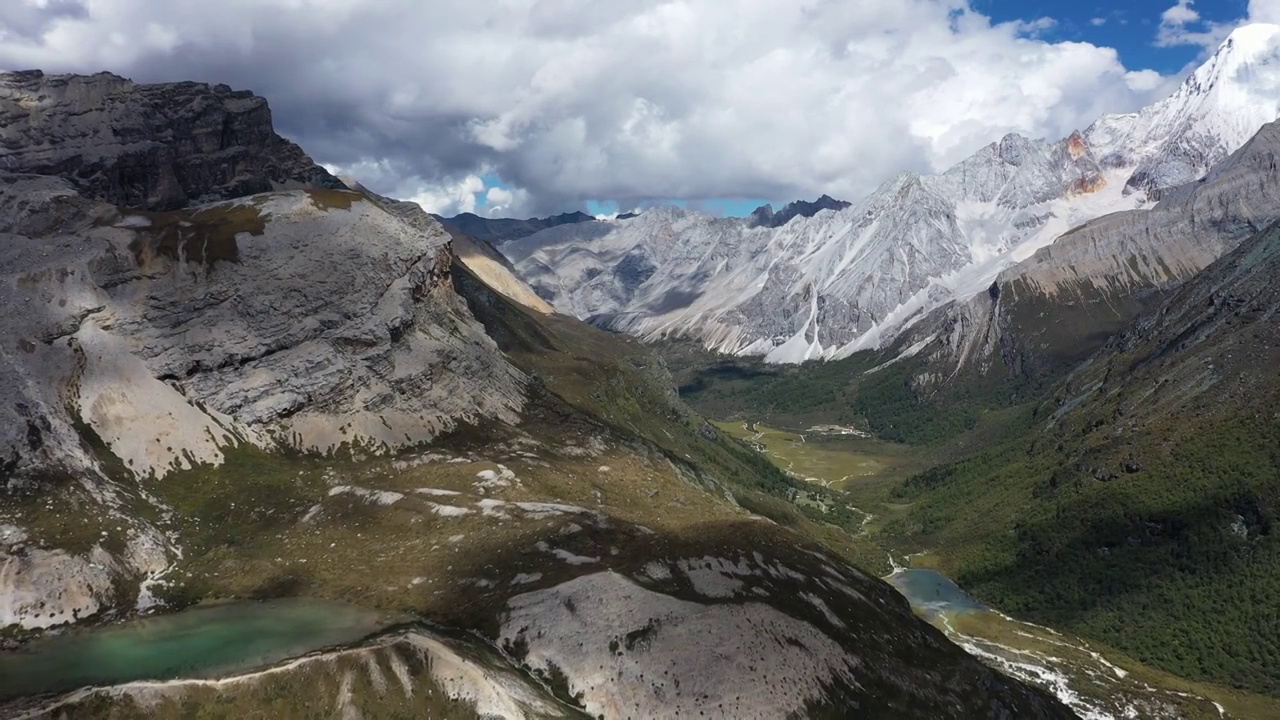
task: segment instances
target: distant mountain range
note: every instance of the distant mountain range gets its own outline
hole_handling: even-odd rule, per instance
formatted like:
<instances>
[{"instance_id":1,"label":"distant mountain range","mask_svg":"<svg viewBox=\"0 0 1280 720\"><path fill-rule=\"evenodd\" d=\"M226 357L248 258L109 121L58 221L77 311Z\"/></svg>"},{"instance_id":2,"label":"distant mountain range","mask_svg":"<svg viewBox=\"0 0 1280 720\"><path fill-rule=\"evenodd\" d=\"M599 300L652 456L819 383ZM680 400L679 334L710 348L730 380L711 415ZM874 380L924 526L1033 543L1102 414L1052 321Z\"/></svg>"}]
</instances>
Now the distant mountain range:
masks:
<instances>
[{"instance_id":1,"label":"distant mountain range","mask_svg":"<svg viewBox=\"0 0 1280 720\"><path fill-rule=\"evenodd\" d=\"M785 225L796 217L812 217L822 210L842 210L850 206L849 202L834 199L824 194L814 202L796 201L788 204L780 211L775 213L771 205L766 204L755 209L747 218L747 223L754 227L769 227L776 228Z\"/></svg>"},{"instance_id":2,"label":"distant mountain range","mask_svg":"<svg viewBox=\"0 0 1280 720\"><path fill-rule=\"evenodd\" d=\"M1168 98L1137 113L1104 116L1088 128L1056 142L1009 135L938 176L904 173L852 205L823 197L816 203L794 204L775 215L767 205L746 219L727 219L675 208L655 208L628 220L559 223L520 238L515 231L503 236L502 249L526 281L562 312L644 338L687 337L721 353L762 356L775 363L841 357L858 350L887 346L905 330L940 308L988 292L1001 275L1084 222L1119 211L1149 209L1162 200L1177 202L1178 188L1198 180L1280 114L1280 26L1258 24L1240 28ZM1194 262L1199 267L1214 258L1205 255Z\"/></svg>"},{"instance_id":3,"label":"distant mountain range","mask_svg":"<svg viewBox=\"0 0 1280 720\"><path fill-rule=\"evenodd\" d=\"M438 215L431 215L447 228L475 239L499 246L504 243L531 235L543 230L562 225L594 221L596 217L579 211L543 218L516 219L504 218L487 218L471 213L464 213L448 218Z\"/></svg>"}]
</instances>

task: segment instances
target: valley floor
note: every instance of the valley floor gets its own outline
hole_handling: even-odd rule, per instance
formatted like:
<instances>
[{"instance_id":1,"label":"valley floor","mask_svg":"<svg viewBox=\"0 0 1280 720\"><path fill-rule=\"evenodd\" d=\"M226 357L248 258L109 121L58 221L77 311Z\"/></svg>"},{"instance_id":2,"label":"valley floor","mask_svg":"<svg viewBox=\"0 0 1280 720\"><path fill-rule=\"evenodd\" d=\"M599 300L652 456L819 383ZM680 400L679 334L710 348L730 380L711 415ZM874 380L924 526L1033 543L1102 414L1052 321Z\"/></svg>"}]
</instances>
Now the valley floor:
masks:
<instances>
[{"instance_id":1,"label":"valley floor","mask_svg":"<svg viewBox=\"0 0 1280 720\"><path fill-rule=\"evenodd\" d=\"M882 441L857 428L825 424L801 429L785 429L758 422L724 421L716 423L721 430L751 445L793 476L839 493L863 519L861 527L850 533L858 557L870 569L877 569L909 599L919 614L971 653L1002 672L1051 692L1087 720L1134 717L1151 718L1246 718L1280 717L1280 700L1180 678L1138 662L1115 650L1056 630L1017 619L968 599L963 591L946 581L954 591L920 590L899 581L914 568L946 567L946 550L915 552L909 542L885 532L886 519L909 515L910 505L894 502L893 490L912 474L928 468L935 459L915 448Z\"/></svg>"}]
</instances>

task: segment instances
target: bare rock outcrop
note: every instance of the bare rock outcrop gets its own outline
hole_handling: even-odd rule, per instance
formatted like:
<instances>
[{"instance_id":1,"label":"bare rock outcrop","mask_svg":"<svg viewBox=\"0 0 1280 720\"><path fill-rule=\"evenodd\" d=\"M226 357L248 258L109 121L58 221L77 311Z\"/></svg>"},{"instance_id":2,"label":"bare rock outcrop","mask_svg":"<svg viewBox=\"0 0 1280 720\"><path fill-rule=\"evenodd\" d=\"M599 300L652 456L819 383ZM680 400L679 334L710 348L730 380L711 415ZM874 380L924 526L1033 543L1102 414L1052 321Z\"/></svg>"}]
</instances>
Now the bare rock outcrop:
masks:
<instances>
[{"instance_id":1,"label":"bare rock outcrop","mask_svg":"<svg viewBox=\"0 0 1280 720\"><path fill-rule=\"evenodd\" d=\"M448 234L429 216L407 218L362 193L352 192L273 131L266 101L247 93L192 83L141 86L111 75L51 76L29 72L0 75L0 307L0 498L0 522L23 541L0 544L0 626L42 627L74 621L129 601L128 589L142 583L137 602L143 607L146 584L182 551L146 492L146 482L195 465L224 463L231 448L253 446L272 451L379 453L425 442L463 422L520 422L525 376L509 362L453 289L454 252Z\"/></svg>"},{"instance_id":2,"label":"bare rock outcrop","mask_svg":"<svg viewBox=\"0 0 1280 720\"><path fill-rule=\"evenodd\" d=\"M343 188L341 182L311 160L297 145L275 134L267 101L246 91L198 83L139 84L107 72L94 75L47 75L37 70L0 74L0 171L58 176L69 180L84 196L127 208L168 209L287 188Z\"/></svg>"}]
</instances>

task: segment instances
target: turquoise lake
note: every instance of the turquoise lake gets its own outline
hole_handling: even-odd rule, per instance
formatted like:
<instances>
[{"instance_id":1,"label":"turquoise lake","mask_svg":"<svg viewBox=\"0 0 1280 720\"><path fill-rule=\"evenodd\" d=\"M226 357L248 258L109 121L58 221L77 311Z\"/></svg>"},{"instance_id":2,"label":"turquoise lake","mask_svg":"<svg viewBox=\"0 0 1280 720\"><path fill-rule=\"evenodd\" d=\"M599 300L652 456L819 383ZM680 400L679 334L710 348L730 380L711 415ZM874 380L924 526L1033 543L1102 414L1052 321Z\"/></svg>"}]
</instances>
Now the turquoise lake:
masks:
<instances>
[{"instance_id":1,"label":"turquoise lake","mask_svg":"<svg viewBox=\"0 0 1280 720\"><path fill-rule=\"evenodd\" d=\"M132 681L214 677L269 665L322 648L354 643L390 625L394 620L385 614L345 604L310 600L291 599L260 602L239 602L199 606L175 613L71 632L30 642L17 651L0 653L0 700Z\"/></svg>"}]
</instances>

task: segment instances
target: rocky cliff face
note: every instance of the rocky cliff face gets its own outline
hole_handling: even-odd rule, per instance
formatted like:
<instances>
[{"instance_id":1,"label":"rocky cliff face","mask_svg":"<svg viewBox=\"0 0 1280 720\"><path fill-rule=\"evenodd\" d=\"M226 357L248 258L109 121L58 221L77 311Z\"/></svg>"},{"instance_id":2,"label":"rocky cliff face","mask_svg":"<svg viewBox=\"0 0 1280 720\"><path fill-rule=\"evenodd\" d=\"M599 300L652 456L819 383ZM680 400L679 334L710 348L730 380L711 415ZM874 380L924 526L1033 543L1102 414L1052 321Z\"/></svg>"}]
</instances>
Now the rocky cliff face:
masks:
<instances>
[{"instance_id":1,"label":"rocky cliff face","mask_svg":"<svg viewBox=\"0 0 1280 720\"><path fill-rule=\"evenodd\" d=\"M429 440L463 422L516 422L524 400L524 375L504 358L451 287L454 256L447 233L433 221L413 222L339 183L273 130L265 101L246 93L198 84L137 85L111 75L51 77L33 72L0 75L0 298L7 309L0 323L0 483L13 501L0 510L0 624L37 628L86 617L113 603L122 586L159 573L181 553L179 540L167 534L140 483L198 466L217 466L239 448L327 453L341 449L378 454Z\"/></svg>"},{"instance_id":2,"label":"rocky cliff face","mask_svg":"<svg viewBox=\"0 0 1280 720\"><path fill-rule=\"evenodd\" d=\"M1161 301L1164 293L1188 280L1249 237L1280 218L1280 123L1271 123L1200 181L1165 192L1165 199L1153 209L1112 214L1079 227L998 276L988 291L949 305L921 319L897 341L900 347L926 342L926 355L942 377L970 362L985 370L999 360L1015 374L1038 375L1068 368L1089 356L1144 310Z\"/></svg>"},{"instance_id":3,"label":"rocky cliff face","mask_svg":"<svg viewBox=\"0 0 1280 720\"><path fill-rule=\"evenodd\" d=\"M300 148L274 133L268 102L252 93L198 83L140 84L106 73L91 76L47 75L39 71L0 74L0 171L60 176L69 180L83 196L127 208L163 210L286 188L343 188L341 182L314 163Z\"/></svg>"},{"instance_id":4,"label":"rocky cliff face","mask_svg":"<svg viewBox=\"0 0 1280 720\"><path fill-rule=\"evenodd\" d=\"M120 212L98 204L72 235L7 236L5 303L28 311L3 318L3 334L17 344L5 373L13 376L4 412L23 405L54 429L35 442L17 432L2 452L22 474L74 456L78 443L71 421L86 423L137 475L160 475L195 461L218 461L220 446L237 437L257 443L276 442L302 450L331 451L344 444L392 448L429 439L462 418L511 417L520 404L519 379L452 292L449 282L451 256L444 231L422 234L350 191L290 191L161 213ZM23 181L7 183L9 192L22 193Z\"/></svg>"}]
</instances>

